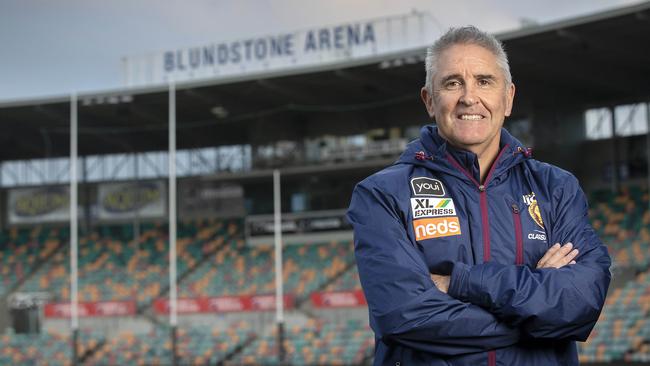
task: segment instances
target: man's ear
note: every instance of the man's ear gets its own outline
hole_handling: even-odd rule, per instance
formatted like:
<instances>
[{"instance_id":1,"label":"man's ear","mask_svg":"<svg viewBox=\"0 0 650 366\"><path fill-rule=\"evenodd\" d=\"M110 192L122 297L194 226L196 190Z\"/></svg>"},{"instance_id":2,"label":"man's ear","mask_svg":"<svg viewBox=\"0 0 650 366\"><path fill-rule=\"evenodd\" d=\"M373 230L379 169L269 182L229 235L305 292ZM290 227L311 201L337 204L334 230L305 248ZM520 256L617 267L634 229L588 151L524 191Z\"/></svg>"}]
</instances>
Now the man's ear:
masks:
<instances>
[{"instance_id":1,"label":"man's ear","mask_svg":"<svg viewBox=\"0 0 650 366\"><path fill-rule=\"evenodd\" d=\"M506 93L506 101L505 116L507 117L511 115L515 93L515 86L512 82L507 88Z\"/></svg>"},{"instance_id":2,"label":"man's ear","mask_svg":"<svg viewBox=\"0 0 650 366\"><path fill-rule=\"evenodd\" d=\"M430 117L430 118L434 118L435 114L435 109L433 100L433 96L429 91L427 87L422 87L421 90L421 98L423 102Z\"/></svg>"}]
</instances>

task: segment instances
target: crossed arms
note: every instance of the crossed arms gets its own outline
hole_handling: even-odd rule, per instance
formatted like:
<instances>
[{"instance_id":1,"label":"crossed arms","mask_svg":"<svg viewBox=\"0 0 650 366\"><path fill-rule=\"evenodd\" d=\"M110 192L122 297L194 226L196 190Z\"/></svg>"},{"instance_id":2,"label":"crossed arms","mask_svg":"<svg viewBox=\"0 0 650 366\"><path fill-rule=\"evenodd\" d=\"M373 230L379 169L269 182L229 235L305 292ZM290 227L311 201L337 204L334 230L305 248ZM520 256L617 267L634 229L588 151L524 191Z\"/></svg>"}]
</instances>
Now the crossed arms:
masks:
<instances>
[{"instance_id":1,"label":"crossed arms","mask_svg":"<svg viewBox=\"0 0 650 366\"><path fill-rule=\"evenodd\" d=\"M567 185L568 190L556 193L560 202L554 215L555 221L549 229L549 240L573 245L552 246L534 268L489 262L476 265L455 262L450 276L431 276L419 250L407 239L406 230L395 209L397 205L391 197L372 184L359 184L355 190L348 216L355 228L355 253L361 281L368 301L372 326L377 336L418 350L446 355L455 355L488 350L515 344L523 337L584 340L590 332L602 308L610 278L609 271L610 260L606 250L589 225L586 215L586 201L576 182L570 181Z\"/></svg>"}]
</instances>

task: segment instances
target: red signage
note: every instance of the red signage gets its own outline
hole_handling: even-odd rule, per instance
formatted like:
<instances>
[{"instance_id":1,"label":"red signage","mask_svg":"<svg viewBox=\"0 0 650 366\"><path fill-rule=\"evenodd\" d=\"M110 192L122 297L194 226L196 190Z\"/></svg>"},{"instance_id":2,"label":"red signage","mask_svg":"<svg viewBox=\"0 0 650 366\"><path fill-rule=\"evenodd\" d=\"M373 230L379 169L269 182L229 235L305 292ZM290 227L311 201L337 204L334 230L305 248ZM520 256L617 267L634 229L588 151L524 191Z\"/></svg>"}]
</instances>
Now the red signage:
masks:
<instances>
[{"instance_id":1,"label":"red signage","mask_svg":"<svg viewBox=\"0 0 650 366\"><path fill-rule=\"evenodd\" d=\"M359 307L368 305L361 290L357 290L355 291L320 292L315 292L311 294L311 300L314 307L319 308L328 308L351 307Z\"/></svg>"},{"instance_id":2,"label":"red signage","mask_svg":"<svg viewBox=\"0 0 650 366\"><path fill-rule=\"evenodd\" d=\"M82 302L78 303L78 313L79 317L93 317L116 316L123 316L134 315L136 312L136 304L132 301L109 301L105 302ZM54 318L67 318L71 317L71 303L49 303L45 304L44 313L45 317Z\"/></svg>"},{"instance_id":3,"label":"red signage","mask_svg":"<svg viewBox=\"0 0 650 366\"><path fill-rule=\"evenodd\" d=\"M247 295L242 296L227 296L204 298L188 298L178 299L177 306L177 312L180 314L203 313L230 312L263 311L268 311L275 310L275 295ZM169 299L164 298L155 300L153 305L156 313L161 314L169 314ZM293 308L293 296L289 295L284 295L284 308Z\"/></svg>"}]
</instances>

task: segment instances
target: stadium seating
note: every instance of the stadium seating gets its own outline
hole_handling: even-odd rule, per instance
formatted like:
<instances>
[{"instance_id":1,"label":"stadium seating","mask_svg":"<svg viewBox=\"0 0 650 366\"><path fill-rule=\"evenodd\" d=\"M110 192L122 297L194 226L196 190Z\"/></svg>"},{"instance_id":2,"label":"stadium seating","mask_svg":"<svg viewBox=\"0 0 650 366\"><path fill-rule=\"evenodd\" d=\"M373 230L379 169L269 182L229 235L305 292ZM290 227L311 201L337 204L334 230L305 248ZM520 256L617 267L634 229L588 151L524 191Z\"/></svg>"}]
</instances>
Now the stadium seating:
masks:
<instances>
[{"instance_id":1,"label":"stadium seating","mask_svg":"<svg viewBox=\"0 0 650 366\"><path fill-rule=\"evenodd\" d=\"M608 190L595 191L590 196L590 218L593 226L607 245L614 260L614 266L631 267L641 271L647 269L650 263L650 205L647 187L630 186L621 188L620 193L615 194Z\"/></svg>"},{"instance_id":2,"label":"stadium seating","mask_svg":"<svg viewBox=\"0 0 650 366\"><path fill-rule=\"evenodd\" d=\"M650 339L650 296L650 272L644 272L637 277L635 281L628 282L623 288L611 289L603 312L591 335L586 343L580 345L580 362L605 362L616 361L631 358L642 358Z\"/></svg>"},{"instance_id":3,"label":"stadium seating","mask_svg":"<svg viewBox=\"0 0 650 366\"><path fill-rule=\"evenodd\" d=\"M223 360L237 349L250 342L254 337L250 324L243 322L232 324L226 331L216 327L197 326L191 327L180 327L177 332L177 355L179 364L186 365L213 365ZM118 365L155 365L171 363L171 355L172 347L169 328L159 327L146 334L123 333L109 340L86 360L84 364L101 366Z\"/></svg>"},{"instance_id":4,"label":"stadium seating","mask_svg":"<svg viewBox=\"0 0 650 366\"><path fill-rule=\"evenodd\" d=\"M362 290L358 272L356 265L352 266L339 277L334 281L327 285L324 291L343 291Z\"/></svg>"},{"instance_id":5,"label":"stadium seating","mask_svg":"<svg viewBox=\"0 0 650 366\"><path fill-rule=\"evenodd\" d=\"M243 241L234 241L224 249L216 253L210 261L203 264L184 281L180 289L181 297L203 297L227 295L266 294L273 293L275 288L274 275L273 247L267 245L252 247L245 246ZM283 253L284 266L283 270L284 286L285 292L294 294L300 298L306 298L309 293L324 286L352 264L354 260L351 243L345 241L318 244L298 245L290 245L285 247Z\"/></svg>"},{"instance_id":6,"label":"stadium seating","mask_svg":"<svg viewBox=\"0 0 650 366\"><path fill-rule=\"evenodd\" d=\"M68 232L68 228L57 228L51 227L38 226L31 228L19 228L13 227L4 231L0 231L0 294L4 294L17 284L21 280L29 276L34 269L62 246L62 243L67 242Z\"/></svg>"},{"instance_id":7,"label":"stadium seating","mask_svg":"<svg viewBox=\"0 0 650 366\"><path fill-rule=\"evenodd\" d=\"M101 226L79 240L79 301L136 300L139 305L144 305L160 295L167 283L160 280L168 277L168 260L167 227L161 224L150 223L144 224L138 241L134 241L133 225ZM178 277L196 267L203 259L205 255L213 252L225 241L238 234L241 226L238 220L226 221L227 222L205 220L179 224L177 245L178 251ZM64 301L69 299L69 258L66 252L62 251L57 254L21 287L21 291L49 291L53 296L53 301Z\"/></svg>"},{"instance_id":8,"label":"stadium seating","mask_svg":"<svg viewBox=\"0 0 650 366\"><path fill-rule=\"evenodd\" d=\"M37 335L33 334L15 334L10 331L0 336L0 365L33 365L46 366L71 365L72 361L70 339L69 335L56 332L45 332ZM81 356L85 355L87 351L94 348L103 341L103 336L100 332L87 330L80 330L78 354Z\"/></svg>"},{"instance_id":9,"label":"stadium seating","mask_svg":"<svg viewBox=\"0 0 650 366\"><path fill-rule=\"evenodd\" d=\"M580 346L580 362L604 362L622 360L644 362L650 361L650 217L647 188L629 187L616 194L601 190L590 195L590 217L593 225L610 249L615 265L641 274L621 287L610 289L606 306L589 340ZM241 220L197 220L179 223L178 246L179 296L191 298L230 295L270 294L274 291L274 248L268 245L245 246ZM80 276L79 289L80 301L135 300L143 307L165 292L168 266L167 227L159 223L142 224L139 241L133 241L133 225L104 225L81 237L79 255ZM61 244L67 244L68 229L40 227L26 229L10 229L0 233L0 270L4 275L0 287L4 291L26 277L20 291L49 291L57 302L69 299L69 264L66 250L61 250ZM372 358L373 335L363 319L333 322L311 319L303 326L291 326L286 331L285 348L291 365L316 365L359 364ZM306 299L312 291L345 291L361 289L351 242L334 242L284 246L284 292L294 294L299 301ZM225 363L232 365L277 364L276 333L253 329L243 322L226 330L204 326L180 328L178 334L179 358L183 364ZM170 359L171 346L168 329L158 328L147 334L124 333L105 341L99 334L87 334L81 346L84 352L90 350L84 364L95 365L165 363ZM48 359L53 364L67 364L70 359L69 339L63 335L47 333L38 336L5 335L1 343L0 364L29 364L31 359ZM51 255L50 260L40 263Z\"/></svg>"},{"instance_id":10,"label":"stadium seating","mask_svg":"<svg viewBox=\"0 0 650 366\"><path fill-rule=\"evenodd\" d=\"M284 343L287 356L288 363L294 366L309 365L340 365L361 364L372 355L374 348L373 336L368 326L359 320L352 320L342 323L326 323L320 320L311 319L303 326L297 326L287 329ZM224 364L228 365L278 365L278 350L276 340L276 330L274 329L269 335L259 337L241 352Z\"/></svg>"},{"instance_id":11,"label":"stadium seating","mask_svg":"<svg viewBox=\"0 0 650 366\"><path fill-rule=\"evenodd\" d=\"M649 199L647 187L630 186L622 188L617 195L608 190L597 191L590 194L590 217L592 224L608 247L612 256L614 267L628 268L641 272L634 281L630 281L620 288L610 288L606 304L599 320L586 343L580 345L580 361L585 362L606 362L624 360L641 361L647 356L647 345L650 340L650 279L647 271L650 263L650 220Z\"/></svg>"}]
</instances>

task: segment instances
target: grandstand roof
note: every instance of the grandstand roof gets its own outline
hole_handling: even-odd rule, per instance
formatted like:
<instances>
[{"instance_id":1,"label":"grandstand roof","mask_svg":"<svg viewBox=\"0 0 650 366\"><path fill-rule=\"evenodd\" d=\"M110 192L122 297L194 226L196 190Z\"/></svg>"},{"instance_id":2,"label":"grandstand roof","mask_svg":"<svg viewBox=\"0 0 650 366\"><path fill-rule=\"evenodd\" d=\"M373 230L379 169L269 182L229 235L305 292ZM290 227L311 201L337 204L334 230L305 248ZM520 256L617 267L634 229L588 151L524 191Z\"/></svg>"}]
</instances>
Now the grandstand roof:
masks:
<instances>
[{"instance_id":1,"label":"grandstand roof","mask_svg":"<svg viewBox=\"0 0 650 366\"><path fill-rule=\"evenodd\" d=\"M299 139L309 136L361 133L370 128L399 124L412 125L427 120L418 96L424 75L421 59L422 49L410 54L385 55L380 58L361 60L335 67L304 69L279 74L183 84L178 86L177 100L178 148L187 148L248 143L255 145L283 139ZM506 45L517 90L515 114L527 115L537 108L564 106L584 107L650 99L650 51L650 1L637 5L499 35ZM127 89L79 96L79 151L81 155L163 150L167 149L167 91L160 87L138 90ZM0 103L0 119L5 125L0 141L0 161L65 156L69 154L69 100L61 98Z\"/></svg>"}]
</instances>

